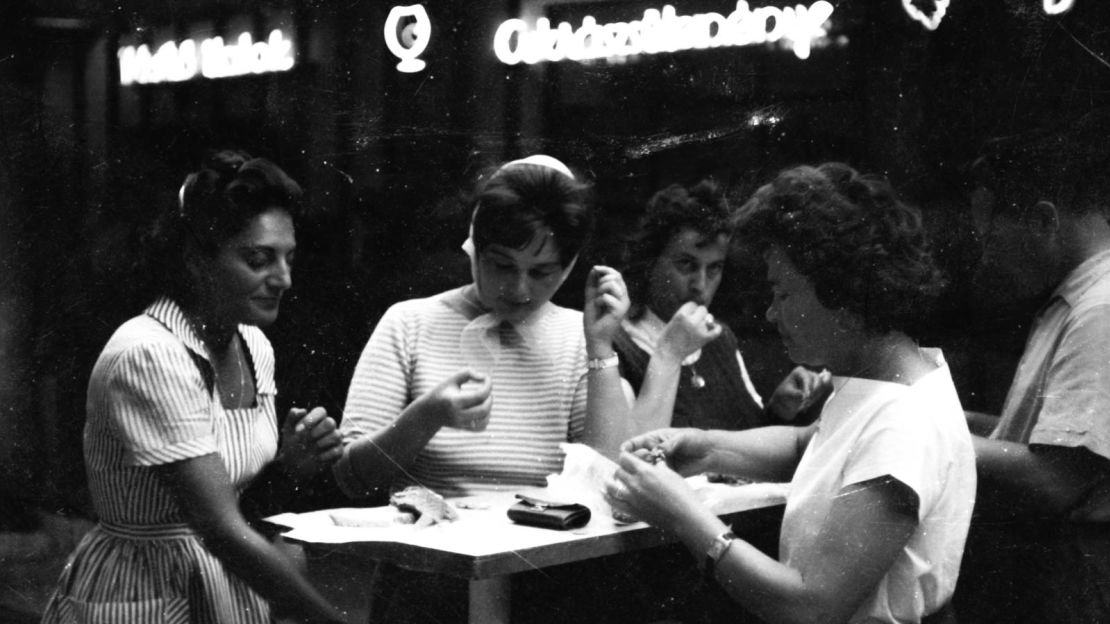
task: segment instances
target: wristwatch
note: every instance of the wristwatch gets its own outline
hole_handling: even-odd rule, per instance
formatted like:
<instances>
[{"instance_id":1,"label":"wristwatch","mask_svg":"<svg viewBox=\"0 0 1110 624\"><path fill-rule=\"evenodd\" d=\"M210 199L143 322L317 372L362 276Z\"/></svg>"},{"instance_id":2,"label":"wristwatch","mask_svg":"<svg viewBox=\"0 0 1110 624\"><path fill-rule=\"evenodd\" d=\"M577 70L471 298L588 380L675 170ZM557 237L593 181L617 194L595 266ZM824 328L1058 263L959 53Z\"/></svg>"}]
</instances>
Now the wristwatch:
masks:
<instances>
[{"instance_id":1,"label":"wristwatch","mask_svg":"<svg viewBox=\"0 0 1110 624\"><path fill-rule=\"evenodd\" d=\"M707 550L706 554L701 566L703 574L708 577L713 577L715 566L718 562L730 548L733 542L738 538L730 528L715 537L713 541Z\"/></svg>"},{"instance_id":2,"label":"wristwatch","mask_svg":"<svg viewBox=\"0 0 1110 624\"><path fill-rule=\"evenodd\" d=\"M619 364L619 356L615 353L607 358L592 358L587 361L587 368L590 370L598 370L613 367Z\"/></svg>"}]
</instances>

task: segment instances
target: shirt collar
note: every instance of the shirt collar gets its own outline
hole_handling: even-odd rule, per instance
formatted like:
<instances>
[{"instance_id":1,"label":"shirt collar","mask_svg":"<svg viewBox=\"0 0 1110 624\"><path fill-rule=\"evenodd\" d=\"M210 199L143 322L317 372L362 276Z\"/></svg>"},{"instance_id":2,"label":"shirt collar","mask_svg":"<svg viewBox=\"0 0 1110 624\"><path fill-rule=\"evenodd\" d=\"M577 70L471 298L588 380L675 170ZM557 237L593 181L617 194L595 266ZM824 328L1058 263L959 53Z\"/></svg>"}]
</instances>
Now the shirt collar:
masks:
<instances>
[{"instance_id":1,"label":"shirt collar","mask_svg":"<svg viewBox=\"0 0 1110 624\"><path fill-rule=\"evenodd\" d=\"M176 302L167 297L162 297L152 303L144 312L164 325L192 351L206 361L210 359L204 344L189 322L184 312Z\"/></svg>"},{"instance_id":2,"label":"shirt collar","mask_svg":"<svg viewBox=\"0 0 1110 624\"><path fill-rule=\"evenodd\" d=\"M1096 284L1110 276L1110 249L1099 253L1087 259L1073 269L1053 293L1053 299L1060 296L1069 306L1074 306L1080 297L1088 290Z\"/></svg>"},{"instance_id":3,"label":"shirt collar","mask_svg":"<svg viewBox=\"0 0 1110 624\"><path fill-rule=\"evenodd\" d=\"M181 307L173 300L167 297L160 297L145 310L146 314L163 324L172 333L192 352L202 359L211 367L211 362L205 345L193 328ZM264 341L261 332L251 326L239 324L237 330L251 358L254 369L256 389L257 394L276 394L276 386L274 378L274 363L270 351L263 348L259 341Z\"/></svg>"}]
</instances>

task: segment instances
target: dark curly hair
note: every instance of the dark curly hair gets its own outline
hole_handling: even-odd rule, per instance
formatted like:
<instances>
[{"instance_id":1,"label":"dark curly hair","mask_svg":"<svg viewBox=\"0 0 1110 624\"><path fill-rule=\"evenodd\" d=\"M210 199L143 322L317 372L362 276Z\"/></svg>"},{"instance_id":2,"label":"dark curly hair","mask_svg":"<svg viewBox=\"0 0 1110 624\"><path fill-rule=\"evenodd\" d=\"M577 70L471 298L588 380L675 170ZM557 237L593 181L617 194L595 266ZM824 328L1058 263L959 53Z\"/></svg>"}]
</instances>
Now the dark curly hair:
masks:
<instances>
[{"instance_id":1,"label":"dark curly hair","mask_svg":"<svg viewBox=\"0 0 1110 624\"><path fill-rule=\"evenodd\" d=\"M820 303L830 309L842 309L860 315L867 330L879 333L914 325L929 308L945 283L930 254L919 211L901 201L894 189L883 177L861 174L846 164L831 162L815 166L801 166L781 171L772 182L762 187L738 210L737 235L742 243L763 254L772 247L781 248L799 272L810 280Z\"/></svg>"},{"instance_id":2,"label":"dark curly hair","mask_svg":"<svg viewBox=\"0 0 1110 624\"><path fill-rule=\"evenodd\" d=\"M712 179L705 179L688 188L678 184L673 184L657 192L649 199L636 231L627 242L622 271L632 300L630 318L636 319L643 315L650 290L650 274L656 262L672 238L686 229L694 230L706 239L712 239L722 234L731 235L730 207L721 187Z\"/></svg>"},{"instance_id":3,"label":"dark curly hair","mask_svg":"<svg viewBox=\"0 0 1110 624\"><path fill-rule=\"evenodd\" d=\"M591 193L589 185L550 167L533 164L518 163L503 167L478 186L472 204L474 209L473 238L475 249L480 252L493 243L516 249L523 248L530 242L537 231L545 227L550 228L559 249L561 265L567 266L580 251L591 234L594 226L594 215L591 209Z\"/></svg>"},{"instance_id":4,"label":"dark curly hair","mask_svg":"<svg viewBox=\"0 0 1110 624\"><path fill-rule=\"evenodd\" d=\"M148 284L148 290L169 296L182 305L190 305L196 295L188 269L189 256L199 253L210 257L215 255L222 244L243 230L254 217L274 207L284 209L297 221L303 216L300 200L302 188L278 166L265 158L253 158L245 152L236 150L222 150L208 154L198 170L187 175L178 193L177 202L164 207L144 241L144 251L139 274Z\"/></svg>"}]
</instances>

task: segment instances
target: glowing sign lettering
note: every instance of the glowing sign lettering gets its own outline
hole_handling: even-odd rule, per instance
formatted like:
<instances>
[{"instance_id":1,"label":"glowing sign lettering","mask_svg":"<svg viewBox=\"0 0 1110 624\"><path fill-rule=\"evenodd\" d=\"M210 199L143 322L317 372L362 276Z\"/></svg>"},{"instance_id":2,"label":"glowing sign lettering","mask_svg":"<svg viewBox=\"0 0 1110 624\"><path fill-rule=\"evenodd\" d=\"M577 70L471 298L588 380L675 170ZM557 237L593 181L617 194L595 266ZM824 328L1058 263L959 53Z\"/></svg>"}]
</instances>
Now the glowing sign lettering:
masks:
<instances>
[{"instance_id":1,"label":"glowing sign lettering","mask_svg":"<svg viewBox=\"0 0 1110 624\"><path fill-rule=\"evenodd\" d=\"M421 71L427 65L424 61L417 58L429 45L431 33L431 24L428 14L422 5L394 6L387 17L384 28L384 36L387 47L401 62L396 66L400 72L413 73ZM402 20L409 21L404 27L399 28Z\"/></svg>"},{"instance_id":2,"label":"glowing sign lettering","mask_svg":"<svg viewBox=\"0 0 1110 624\"><path fill-rule=\"evenodd\" d=\"M254 42L250 33L241 33L236 43L225 43L222 37L204 39L199 45L193 39L187 39L178 44L171 41L164 43L152 54L147 45L121 47L118 53L121 85L187 81L199 75L208 78L219 78L251 74L287 71L295 64L292 41L285 39L281 29L274 29L266 40Z\"/></svg>"},{"instance_id":3,"label":"glowing sign lettering","mask_svg":"<svg viewBox=\"0 0 1110 624\"><path fill-rule=\"evenodd\" d=\"M1061 14L1070 10L1074 4L1074 0L1043 0L1043 10L1049 15Z\"/></svg>"},{"instance_id":4,"label":"glowing sign lettering","mask_svg":"<svg viewBox=\"0 0 1110 624\"><path fill-rule=\"evenodd\" d=\"M903 7L905 11L911 18L920 23L928 30L935 30L940 24L946 13L949 4L949 0L935 0L934 6L934 10L931 16L926 13L915 6L912 0L902 0Z\"/></svg>"},{"instance_id":5,"label":"glowing sign lettering","mask_svg":"<svg viewBox=\"0 0 1110 624\"><path fill-rule=\"evenodd\" d=\"M533 29L522 19L505 20L497 29L494 39L494 51L498 59L509 65L520 63L533 64L546 61L583 60L731 46L746 46L788 41L798 59L807 59L814 42L826 39L825 25L834 11L833 5L825 0L818 0L809 6L749 8L748 2L741 0L728 16L717 13L678 15L673 5L665 5L662 10L647 9L639 21L598 24L593 16L585 16L578 30L566 21L553 28L548 18L538 18Z\"/></svg>"}]
</instances>

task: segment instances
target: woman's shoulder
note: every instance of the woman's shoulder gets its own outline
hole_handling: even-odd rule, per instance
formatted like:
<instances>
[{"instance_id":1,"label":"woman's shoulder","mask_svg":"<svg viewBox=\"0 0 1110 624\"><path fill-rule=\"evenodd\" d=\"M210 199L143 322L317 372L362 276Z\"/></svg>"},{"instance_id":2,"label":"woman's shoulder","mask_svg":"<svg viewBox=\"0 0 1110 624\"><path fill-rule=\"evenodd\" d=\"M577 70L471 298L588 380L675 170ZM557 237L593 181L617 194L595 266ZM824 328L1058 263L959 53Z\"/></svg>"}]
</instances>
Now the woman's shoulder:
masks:
<instances>
[{"instance_id":1,"label":"woman's shoulder","mask_svg":"<svg viewBox=\"0 0 1110 624\"><path fill-rule=\"evenodd\" d=\"M164 348L171 345L179 345L184 346L181 339L176 336L170 329L156 319L146 314L141 314L127 320L119 326L109 339L103 351L110 352L131 351Z\"/></svg>"},{"instance_id":2,"label":"woman's shoulder","mask_svg":"<svg viewBox=\"0 0 1110 624\"><path fill-rule=\"evenodd\" d=\"M158 320L143 314L126 321L118 327L101 351L92 372L92 380L95 384L97 380L104 381L123 375L131 375L154 368L174 368L192 361L189 349L183 341Z\"/></svg>"}]
</instances>

